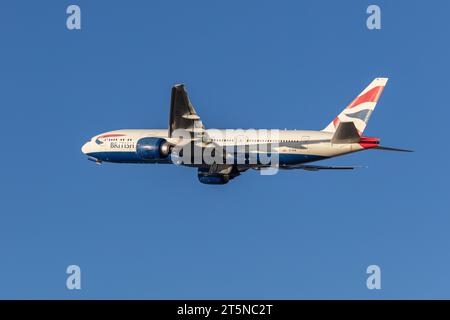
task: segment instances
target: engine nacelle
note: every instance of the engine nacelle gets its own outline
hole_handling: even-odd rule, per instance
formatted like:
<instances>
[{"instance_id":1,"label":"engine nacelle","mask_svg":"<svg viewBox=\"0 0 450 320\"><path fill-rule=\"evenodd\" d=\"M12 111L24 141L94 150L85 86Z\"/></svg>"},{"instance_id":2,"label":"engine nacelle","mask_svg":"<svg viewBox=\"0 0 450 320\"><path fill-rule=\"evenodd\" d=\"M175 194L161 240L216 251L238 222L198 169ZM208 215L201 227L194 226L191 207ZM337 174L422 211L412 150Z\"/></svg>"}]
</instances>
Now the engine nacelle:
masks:
<instances>
[{"instance_id":1,"label":"engine nacelle","mask_svg":"<svg viewBox=\"0 0 450 320\"><path fill-rule=\"evenodd\" d=\"M229 182L229 178L228 176L220 175L208 175L202 176L198 175L198 178L201 183L206 184L216 184L220 185L225 184Z\"/></svg>"},{"instance_id":2,"label":"engine nacelle","mask_svg":"<svg viewBox=\"0 0 450 320\"><path fill-rule=\"evenodd\" d=\"M150 137L139 139L136 145L136 153L141 159L150 160L166 159L169 155L171 150L171 146L166 140L162 138Z\"/></svg>"},{"instance_id":3,"label":"engine nacelle","mask_svg":"<svg viewBox=\"0 0 450 320\"><path fill-rule=\"evenodd\" d=\"M208 173L208 169L199 168L198 171L198 178L201 183L208 184L225 184L229 182L230 178L230 176L226 174L222 174L218 173L210 174Z\"/></svg>"}]
</instances>

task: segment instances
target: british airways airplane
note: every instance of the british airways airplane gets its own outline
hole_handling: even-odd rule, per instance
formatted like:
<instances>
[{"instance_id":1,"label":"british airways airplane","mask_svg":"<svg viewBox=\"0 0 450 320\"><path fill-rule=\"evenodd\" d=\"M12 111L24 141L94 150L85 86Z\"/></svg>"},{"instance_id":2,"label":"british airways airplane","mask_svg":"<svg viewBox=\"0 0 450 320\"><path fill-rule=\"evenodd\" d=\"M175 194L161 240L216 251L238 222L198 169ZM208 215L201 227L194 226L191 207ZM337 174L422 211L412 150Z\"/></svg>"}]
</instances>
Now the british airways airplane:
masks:
<instances>
[{"instance_id":1,"label":"british airways airplane","mask_svg":"<svg viewBox=\"0 0 450 320\"><path fill-rule=\"evenodd\" d=\"M110 131L94 136L82 146L82 152L87 155L88 159L97 163L108 162L116 163L175 164L197 168L199 181L206 184L224 184L249 169L265 171L269 169L282 170L300 169L312 171L325 170L343 170L356 168L351 166L324 166L309 164L313 162L359 151L371 149L412 152L410 150L382 147L379 138L363 136L363 133L370 117L388 80L387 78L376 78L338 115L321 131L302 130L230 130L206 129L203 125L188 97L184 85L175 85L172 89L169 122L169 129L129 129Z\"/></svg>"}]
</instances>

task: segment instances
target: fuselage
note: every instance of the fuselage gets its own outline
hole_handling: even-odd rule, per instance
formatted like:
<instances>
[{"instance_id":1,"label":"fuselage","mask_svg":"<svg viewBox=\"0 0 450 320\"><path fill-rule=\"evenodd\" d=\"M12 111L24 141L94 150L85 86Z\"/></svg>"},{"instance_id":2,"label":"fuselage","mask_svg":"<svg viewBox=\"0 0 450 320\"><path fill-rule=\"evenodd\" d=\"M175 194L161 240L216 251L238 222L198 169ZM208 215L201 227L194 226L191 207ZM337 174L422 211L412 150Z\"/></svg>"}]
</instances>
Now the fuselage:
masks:
<instances>
[{"instance_id":1,"label":"fuselage","mask_svg":"<svg viewBox=\"0 0 450 320\"><path fill-rule=\"evenodd\" d=\"M306 130L250 129L206 129L190 100L183 84L177 84L172 87L170 105L168 129L129 129L111 131L96 135L82 146L82 151L89 159L98 163L106 162L119 163L170 163L197 168L197 175L200 182L206 184L225 184L249 169L260 170L261 174L275 174L279 170L307 170L311 171L328 170L352 170L355 166L336 166L309 164L308 163L373 148L380 150L405 151L409 150L380 146L380 138L362 136L372 113L387 82L388 78L376 78L321 131Z\"/></svg>"},{"instance_id":2,"label":"fuselage","mask_svg":"<svg viewBox=\"0 0 450 320\"><path fill-rule=\"evenodd\" d=\"M243 148L254 147L258 150L269 147L271 155L277 155L279 166L306 163L363 150L367 147L360 143L333 144L331 141L333 134L328 132L320 131L301 130L242 130L220 129L205 130L209 139L208 143L227 148ZM168 138L168 129L123 129L102 133L93 137L82 146L82 152L92 160L99 162L128 163L173 163L171 157L151 159L142 156L138 149L141 139L158 138L176 144L178 139ZM202 166L202 164L191 164L191 166ZM267 131L273 133L268 136Z\"/></svg>"}]
</instances>

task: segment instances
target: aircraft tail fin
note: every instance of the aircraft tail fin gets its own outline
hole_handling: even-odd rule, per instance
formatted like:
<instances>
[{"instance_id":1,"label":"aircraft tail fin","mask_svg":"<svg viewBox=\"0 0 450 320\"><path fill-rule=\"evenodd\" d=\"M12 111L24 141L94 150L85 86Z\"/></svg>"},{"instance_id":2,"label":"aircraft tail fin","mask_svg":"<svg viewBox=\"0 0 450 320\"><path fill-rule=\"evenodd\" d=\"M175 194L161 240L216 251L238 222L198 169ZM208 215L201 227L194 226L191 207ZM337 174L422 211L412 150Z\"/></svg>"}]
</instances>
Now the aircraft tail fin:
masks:
<instances>
[{"instance_id":1,"label":"aircraft tail fin","mask_svg":"<svg viewBox=\"0 0 450 320\"><path fill-rule=\"evenodd\" d=\"M376 78L337 116L323 131L335 133L341 122L352 122L360 135L361 136L365 129L371 115L374 110L380 96L389 78Z\"/></svg>"}]
</instances>

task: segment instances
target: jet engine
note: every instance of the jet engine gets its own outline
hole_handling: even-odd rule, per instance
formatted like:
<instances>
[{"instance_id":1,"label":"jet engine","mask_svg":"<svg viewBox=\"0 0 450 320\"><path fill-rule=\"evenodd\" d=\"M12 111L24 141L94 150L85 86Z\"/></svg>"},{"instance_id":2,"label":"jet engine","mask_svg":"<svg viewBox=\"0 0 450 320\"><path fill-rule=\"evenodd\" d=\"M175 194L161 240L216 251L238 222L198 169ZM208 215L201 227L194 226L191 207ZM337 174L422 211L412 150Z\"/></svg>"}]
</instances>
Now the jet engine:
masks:
<instances>
[{"instance_id":1,"label":"jet engine","mask_svg":"<svg viewBox=\"0 0 450 320\"><path fill-rule=\"evenodd\" d=\"M230 178L230 177L226 175L216 174L203 174L203 175L199 173L198 176L199 181L204 184L225 184L229 182Z\"/></svg>"},{"instance_id":2,"label":"jet engine","mask_svg":"<svg viewBox=\"0 0 450 320\"><path fill-rule=\"evenodd\" d=\"M164 159L168 157L171 151L172 145L162 138L152 137L147 137L139 140L136 145L136 152L138 156L142 159L147 160L153 160Z\"/></svg>"},{"instance_id":3,"label":"jet engine","mask_svg":"<svg viewBox=\"0 0 450 320\"><path fill-rule=\"evenodd\" d=\"M209 168L198 168L198 178L201 183L208 184L225 184L229 182L230 180L239 175L239 173L236 167L234 166L229 166L224 169L219 171L212 172L211 173Z\"/></svg>"}]
</instances>

